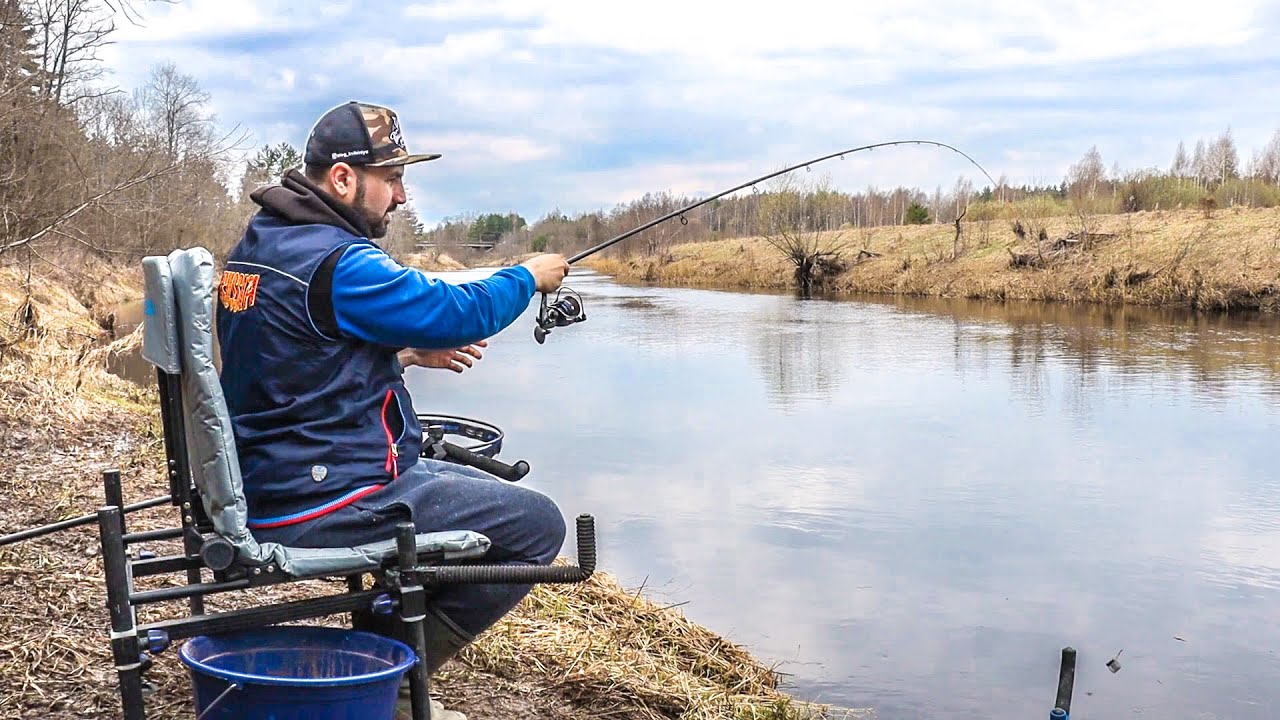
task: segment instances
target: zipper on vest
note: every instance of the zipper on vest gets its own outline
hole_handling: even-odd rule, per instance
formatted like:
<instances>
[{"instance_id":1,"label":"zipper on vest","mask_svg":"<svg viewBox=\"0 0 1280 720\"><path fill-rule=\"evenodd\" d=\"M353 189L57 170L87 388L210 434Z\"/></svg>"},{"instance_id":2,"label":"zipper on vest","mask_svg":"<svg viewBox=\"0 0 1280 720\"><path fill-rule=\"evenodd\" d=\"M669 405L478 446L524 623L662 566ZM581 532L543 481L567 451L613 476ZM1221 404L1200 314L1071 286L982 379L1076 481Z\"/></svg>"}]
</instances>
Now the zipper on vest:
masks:
<instances>
[{"instance_id":1,"label":"zipper on vest","mask_svg":"<svg viewBox=\"0 0 1280 720\"><path fill-rule=\"evenodd\" d=\"M398 447L392 435L387 418L387 413L391 402L394 396L394 391L389 389L386 394L382 408L382 413L381 418L384 431L387 439L388 449L384 470L393 474L393 479L398 478Z\"/></svg>"}]
</instances>

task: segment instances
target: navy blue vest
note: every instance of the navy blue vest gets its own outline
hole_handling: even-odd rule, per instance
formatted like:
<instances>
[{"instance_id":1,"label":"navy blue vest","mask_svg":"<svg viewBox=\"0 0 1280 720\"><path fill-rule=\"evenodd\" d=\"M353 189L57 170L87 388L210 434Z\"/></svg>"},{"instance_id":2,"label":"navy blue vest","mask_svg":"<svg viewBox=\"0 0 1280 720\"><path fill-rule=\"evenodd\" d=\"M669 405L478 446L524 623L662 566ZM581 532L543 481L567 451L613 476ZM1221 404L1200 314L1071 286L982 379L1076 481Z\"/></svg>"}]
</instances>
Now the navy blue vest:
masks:
<instances>
[{"instance_id":1,"label":"navy blue vest","mask_svg":"<svg viewBox=\"0 0 1280 720\"><path fill-rule=\"evenodd\" d=\"M268 213L258 213L228 257L219 286L217 322L222 365L221 380L232 422L252 528L275 527L318 517L380 488L417 461L422 448L422 431L403 380L395 348L338 336L313 316L307 290L320 264L336 250L369 241L330 224L295 224Z\"/></svg>"}]
</instances>

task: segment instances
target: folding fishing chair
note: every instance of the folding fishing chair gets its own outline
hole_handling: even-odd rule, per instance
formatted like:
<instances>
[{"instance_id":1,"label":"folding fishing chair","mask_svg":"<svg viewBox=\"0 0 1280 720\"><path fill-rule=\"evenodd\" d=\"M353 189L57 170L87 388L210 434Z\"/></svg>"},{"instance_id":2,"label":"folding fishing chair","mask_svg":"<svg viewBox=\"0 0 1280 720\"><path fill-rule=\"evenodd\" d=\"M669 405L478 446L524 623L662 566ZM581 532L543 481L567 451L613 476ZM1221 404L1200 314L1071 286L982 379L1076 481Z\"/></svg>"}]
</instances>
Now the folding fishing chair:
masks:
<instances>
[{"instance_id":1,"label":"folding fishing chair","mask_svg":"<svg viewBox=\"0 0 1280 720\"><path fill-rule=\"evenodd\" d=\"M180 527L148 532L125 532L125 512L157 503L124 506L119 471L104 472L106 505L97 511L111 623L111 644L125 720L144 720L144 673L173 640L249 630L347 612L354 618L395 617L419 660L427 650L423 619L431 589L449 583L577 583L588 579L595 569L594 519L585 513L576 518L578 564L546 567L477 564L491 544L485 536L461 527L455 531L415 534L412 523L399 523L396 539L352 547L313 549L257 542L246 526L246 505L230 421L213 359L214 261L207 249L196 248L144 259L145 305L143 357L156 367L172 504L180 515ZM206 611L203 599L209 595L319 579L344 590L309 598L221 612ZM420 659L408 672L414 720L429 719L428 670ZM190 612L158 622L137 623L136 609L141 606L186 599ZM452 446L447 454L437 436L427 447L455 462L469 457L485 468L512 471L511 465ZM160 557L148 552L130 553L130 545L180 539L183 553ZM185 584L146 590L135 590L134 579L167 574L185 575ZM365 575L379 579L372 589L365 589ZM526 466L506 475L524 474Z\"/></svg>"}]
</instances>

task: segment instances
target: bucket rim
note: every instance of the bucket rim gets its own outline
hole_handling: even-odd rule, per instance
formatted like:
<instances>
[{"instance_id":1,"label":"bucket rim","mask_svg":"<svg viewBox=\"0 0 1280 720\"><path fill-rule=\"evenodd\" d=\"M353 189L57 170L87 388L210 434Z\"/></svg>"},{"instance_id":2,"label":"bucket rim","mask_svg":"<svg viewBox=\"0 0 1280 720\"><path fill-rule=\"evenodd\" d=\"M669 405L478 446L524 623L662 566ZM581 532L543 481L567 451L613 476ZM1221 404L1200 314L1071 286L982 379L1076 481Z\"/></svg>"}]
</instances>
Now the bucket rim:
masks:
<instances>
[{"instance_id":1,"label":"bucket rim","mask_svg":"<svg viewBox=\"0 0 1280 720\"><path fill-rule=\"evenodd\" d=\"M382 681L403 673L417 663L418 659L415 652L407 644L386 636L370 632L318 626L274 626L265 628L192 637L179 648L179 660L193 670L237 684L294 687L339 687L366 684ZM374 672L335 678L311 678L277 677L238 672L208 664L192 656L190 647L194 643L263 632L266 631L285 635L308 636L359 636L372 638L377 642L400 649L404 654L406 659Z\"/></svg>"}]
</instances>

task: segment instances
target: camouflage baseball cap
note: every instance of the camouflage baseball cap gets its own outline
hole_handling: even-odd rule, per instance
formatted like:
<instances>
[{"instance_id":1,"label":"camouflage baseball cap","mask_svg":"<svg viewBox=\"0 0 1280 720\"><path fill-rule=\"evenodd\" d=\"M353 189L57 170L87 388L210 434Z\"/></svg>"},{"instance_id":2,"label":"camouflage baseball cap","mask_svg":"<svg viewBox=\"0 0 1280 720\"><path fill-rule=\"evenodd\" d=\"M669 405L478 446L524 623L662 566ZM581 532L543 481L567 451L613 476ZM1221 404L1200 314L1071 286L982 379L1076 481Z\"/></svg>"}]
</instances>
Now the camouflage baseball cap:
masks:
<instances>
[{"instance_id":1,"label":"camouflage baseball cap","mask_svg":"<svg viewBox=\"0 0 1280 720\"><path fill-rule=\"evenodd\" d=\"M329 166L339 162L374 167L403 165L440 158L440 153L426 153L412 154L408 152L396 113L387 107L355 101L350 101L326 112L315 124L306 143L304 162L310 165Z\"/></svg>"}]
</instances>

